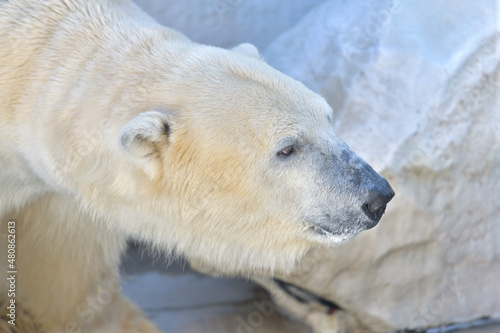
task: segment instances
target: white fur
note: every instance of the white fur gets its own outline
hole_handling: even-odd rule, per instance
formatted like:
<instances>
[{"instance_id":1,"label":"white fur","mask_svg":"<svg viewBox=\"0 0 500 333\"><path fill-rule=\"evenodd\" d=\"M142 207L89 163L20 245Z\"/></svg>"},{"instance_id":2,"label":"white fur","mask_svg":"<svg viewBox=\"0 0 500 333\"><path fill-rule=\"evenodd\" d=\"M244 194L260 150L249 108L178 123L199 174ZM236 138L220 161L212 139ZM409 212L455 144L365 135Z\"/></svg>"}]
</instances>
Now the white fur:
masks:
<instances>
[{"instance_id":1,"label":"white fur","mask_svg":"<svg viewBox=\"0 0 500 333\"><path fill-rule=\"evenodd\" d=\"M262 60L262 58L257 48L253 45L249 43L243 43L231 49L234 52L238 53L252 57L256 59Z\"/></svg>"},{"instance_id":2,"label":"white fur","mask_svg":"<svg viewBox=\"0 0 500 333\"><path fill-rule=\"evenodd\" d=\"M307 182L295 184L289 164L276 160L280 141L291 139L311 145L335 136L326 117L332 111L322 98L266 65L253 46L243 45L231 51L195 44L179 33L158 25L127 0L60 0L44 1L19 0L0 3L0 182L0 219L4 233L6 220L17 220L21 241L19 245L19 283L18 304L45 333L64 329L69 322L88 332L155 331L140 313L118 295L99 314L87 321L77 310L84 298L113 280L124 241L129 236L146 241L162 251L177 251L193 261L229 274L270 273L276 270L287 271L312 245L332 243L336 240L318 236L304 218L310 209L300 204L304 194L315 196L326 207L331 198L350 204L354 201L339 193L333 196L301 188L311 186ZM320 184L307 169L299 165L294 171L304 179ZM5 290L0 288L0 301L5 298ZM97 319L109 315L106 324ZM328 139L325 145L335 144L335 139Z\"/></svg>"}]
</instances>

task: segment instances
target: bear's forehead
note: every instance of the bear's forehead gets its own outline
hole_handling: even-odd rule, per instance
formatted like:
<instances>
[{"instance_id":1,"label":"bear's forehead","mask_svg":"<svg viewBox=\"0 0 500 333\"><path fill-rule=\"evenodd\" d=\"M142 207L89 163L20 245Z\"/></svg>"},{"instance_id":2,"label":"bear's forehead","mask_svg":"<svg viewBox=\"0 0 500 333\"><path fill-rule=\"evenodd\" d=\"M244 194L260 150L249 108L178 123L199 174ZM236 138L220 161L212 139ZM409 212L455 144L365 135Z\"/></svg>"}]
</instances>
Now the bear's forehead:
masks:
<instances>
[{"instance_id":1,"label":"bear's forehead","mask_svg":"<svg viewBox=\"0 0 500 333\"><path fill-rule=\"evenodd\" d=\"M192 100L188 101L190 118L201 126L211 126L213 131L222 131L226 133L241 132L240 137L253 136L266 136L274 138L286 136L297 136L330 126L328 117L332 118L332 110L323 98L306 87L301 83L282 74L261 61L232 53L227 51L209 49L200 61L190 62L195 66L189 75L193 75L193 80L189 80L189 84L181 82L185 87L187 95L195 96Z\"/></svg>"},{"instance_id":2,"label":"bear's forehead","mask_svg":"<svg viewBox=\"0 0 500 333\"><path fill-rule=\"evenodd\" d=\"M282 120L289 120L302 122L306 121L310 121L317 117L323 119L333 116L332 109L322 97L310 90L301 83L290 78L274 70L275 69L264 68L268 70L256 70L253 72L245 72L245 76L240 81L239 87L243 95L247 96L249 100L260 106L255 109L260 112L270 112L274 111L283 116Z\"/></svg>"},{"instance_id":3,"label":"bear's forehead","mask_svg":"<svg viewBox=\"0 0 500 333\"><path fill-rule=\"evenodd\" d=\"M289 106L303 106L295 109L299 112L312 106L316 110L322 110L328 112L329 107L323 98L309 89L301 83L278 71L262 61L228 51L214 48L204 48L203 52L191 54L194 58L189 62L190 72L193 78L186 81L192 89L194 85L215 102L214 95L225 95L220 101L229 101L238 103L245 102L261 102L265 106L270 105L280 108L294 109Z\"/></svg>"}]
</instances>

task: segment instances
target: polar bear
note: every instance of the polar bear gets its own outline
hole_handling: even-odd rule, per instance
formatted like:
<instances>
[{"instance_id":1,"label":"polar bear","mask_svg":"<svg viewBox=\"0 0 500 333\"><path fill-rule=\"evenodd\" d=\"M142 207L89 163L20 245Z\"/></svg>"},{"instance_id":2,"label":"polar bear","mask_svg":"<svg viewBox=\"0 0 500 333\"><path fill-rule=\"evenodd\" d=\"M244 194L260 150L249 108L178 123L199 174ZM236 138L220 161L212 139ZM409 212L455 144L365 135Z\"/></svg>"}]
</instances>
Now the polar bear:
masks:
<instances>
[{"instance_id":1,"label":"polar bear","mask_svg":"<svg viewBox=\"0 0 500 333\"><path fill-rule=\"evenodd\" d=\"M2 244L0 300L2 315L1 328L16 332L157 332L156 328L120 294L118 267L127 236L142 240L161 251L178 253L197 263L230 274L269 274L290 269L310 247L340 243L377 224L394 193L388 183L336 136L332 128L333 112L324 99L298 82L267 66L253 46L246 44L230 50L196 44L179 33L159 25L128 0L17 0L0 2L0 210Z\"/></svg>"}]
</instances>

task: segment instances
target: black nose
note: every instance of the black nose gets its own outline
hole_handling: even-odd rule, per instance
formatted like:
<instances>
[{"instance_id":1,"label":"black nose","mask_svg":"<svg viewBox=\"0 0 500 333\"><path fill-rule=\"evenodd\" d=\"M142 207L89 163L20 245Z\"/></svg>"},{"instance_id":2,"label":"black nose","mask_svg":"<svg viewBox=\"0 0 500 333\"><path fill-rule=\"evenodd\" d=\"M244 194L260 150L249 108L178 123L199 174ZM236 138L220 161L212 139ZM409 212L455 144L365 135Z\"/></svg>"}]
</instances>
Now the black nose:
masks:
<instances>
[{"instance_id":1,"label":"black nose","mask_svg":"<svg viewBox=\"0 0 500 333\"><path fill-rule=\"evenodd\" d=\"M370 220L370 222L367 227L368 229L374 227L380 220L385 211L388 202L393 198L395 194L390 186L387 182L379 189L375 189L370 191L369 195L369 199L362 205L362 209L365 214Z\"/></svg>"}]
</instances>

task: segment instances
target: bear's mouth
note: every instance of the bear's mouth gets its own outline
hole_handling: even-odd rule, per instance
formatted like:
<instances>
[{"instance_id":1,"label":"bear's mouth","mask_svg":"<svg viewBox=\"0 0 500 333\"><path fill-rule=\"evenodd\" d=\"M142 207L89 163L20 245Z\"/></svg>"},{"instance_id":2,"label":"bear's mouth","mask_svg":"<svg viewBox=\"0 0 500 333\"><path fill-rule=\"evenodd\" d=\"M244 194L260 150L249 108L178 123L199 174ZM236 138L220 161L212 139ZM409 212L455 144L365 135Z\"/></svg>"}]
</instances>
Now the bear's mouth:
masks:
<instances>
[{"instance_id":1,"label":"bear's mouth","mask_svg":"<svg viewBox=\"0 0 500 333\"><path fill-rule=\"evenodd\" d=\"M343 233L330 231L320 226L316 225L310 225L309 230L311 230L315 235L319 236L323 239L327 239L336 243L344 242L349 240L351 239L358 234L357 232L353 232L353 231Z\"/></svg>"},{"instance_id":2,"label":"bear's mouth","mask_svg":"<svg viewBox=\"0 0 500 333\"><path fill-rule=\"evenodd\" d=\"M315 226L311 226L310 229L312 229L314 232L323 236L338 236L340 235L336 235L330 231L327 230L322 228L323 227Z\"/></svg>"}]
</instances>

